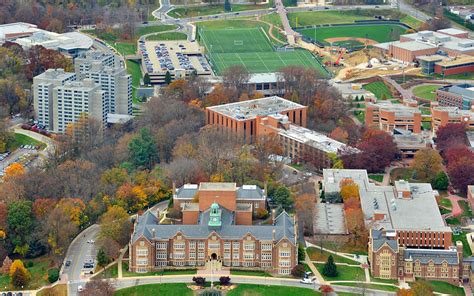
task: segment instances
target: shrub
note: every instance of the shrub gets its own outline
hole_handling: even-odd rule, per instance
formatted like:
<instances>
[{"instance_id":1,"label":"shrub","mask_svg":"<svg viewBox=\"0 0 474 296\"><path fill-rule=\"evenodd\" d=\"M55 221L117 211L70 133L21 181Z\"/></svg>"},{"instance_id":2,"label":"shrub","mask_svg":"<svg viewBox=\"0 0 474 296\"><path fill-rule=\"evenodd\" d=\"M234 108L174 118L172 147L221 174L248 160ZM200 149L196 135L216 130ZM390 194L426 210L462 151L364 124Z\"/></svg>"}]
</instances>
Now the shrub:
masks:
<instances>
[{"instance_id":1,"label":"shrub","mask_svg":"<svg viewBox=\"0 0 474 296\"><path fill-rule=\"evenodd\" d=\"M305 250L304 246L300 243L298 245L298 263L301 263L305 261Z\"/></svg>"},{"instance_id":2,"label":"shrub","mask_svg":"<svg viewBox=\"0 0 474 296\"><path fill-rule=\"evenodd\" d=\"M334 262L333 256L331 255L330 255L325 265L324 266L322 273L324 276L331 277L335 277L338 275L337 268Z\"/></svg>"},{"instance_id":3,"label":"shrub","mask_svg":"<svg viewBox=\"0 0 474 296\"><path fill-rule=\"evenodd\" d=\"M228 276L221 276L219 279L220 285L225 286L230 284L230 277Z\"/></svg>"},{"instance_id":4,"label":"shrub","mask_svg":"<svg viewBox=\"0 0 474 296\"><path fill-rule=\"evenodd\" d=\"M53 283L57 281L59 278L59 269L57 268L53 268L48 270L48 279L49 283Z\"/></svg>"},{"instance_id":5,"label":"shrub","mask_svg":"<svg viewBox=\"0 0 474 296\"><path fill-rule=\"evenodd\" d=\"M29 261L26 263L26 267L29 268L33 267L34 266L34 262L33 261Z\"/></svg>"},{"instance_id":6,"label":"shrub","mask_svg":"<svg viewBox=\"0 0 474 296\"><path fill-rule=\"evenodd\" d=\"M259 208L257 209L256 210L255 217L258 219L263 219L267 218L269 214L267 210L265 209Z\"/></svg>"},{"instance_id":7,"label":"shrub","mask_svg":"<svg viewBox=\"0 0 474 296\"><path fill-rule=\"evenodd\" d=\"M206 279L202 277L193 277L192 279L195 284L199 286L204 286L206 281Z\"/></svg>"},{"instance_id":8,"label":"shrub","mask_svg":"<svg viewBox=\"0 0 474 296\"><path fill-rule=\"evenodd\" d=\"M302 264L298 264L291 270L291 274L292 276L300 278L303 277L306 270L305 271L305 266Z\"/></svg>"}]
</instances>

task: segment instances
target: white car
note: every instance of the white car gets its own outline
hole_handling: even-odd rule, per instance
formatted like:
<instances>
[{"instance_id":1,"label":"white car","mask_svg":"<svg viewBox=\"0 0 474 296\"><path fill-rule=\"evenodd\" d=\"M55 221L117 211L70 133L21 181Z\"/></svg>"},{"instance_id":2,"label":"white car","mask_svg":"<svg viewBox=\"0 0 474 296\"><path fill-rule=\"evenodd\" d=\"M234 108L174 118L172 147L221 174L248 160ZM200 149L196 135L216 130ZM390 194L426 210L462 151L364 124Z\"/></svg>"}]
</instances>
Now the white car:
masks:
<instances>
[{"instance_id":1,"label":"white car","mask_svg":"<svg viewBox=\"0 0 474 296\"><path fill-rule=\"evenodd\" d=\"M82 285L79 285L77 290L78 292L82 292L84 290Z\"/></svg>"},{"instance_id":2,"label":"white car","mask_svg":"<svg viewBox=\"0 0 474 296\"><path fill-rule=\"evenodd\" d=\"M312 284L314 283L316 279L315 277L310 277L312 278L304 278L300 280L300 283L307 284Z\"/></svg>"}]
</instances>

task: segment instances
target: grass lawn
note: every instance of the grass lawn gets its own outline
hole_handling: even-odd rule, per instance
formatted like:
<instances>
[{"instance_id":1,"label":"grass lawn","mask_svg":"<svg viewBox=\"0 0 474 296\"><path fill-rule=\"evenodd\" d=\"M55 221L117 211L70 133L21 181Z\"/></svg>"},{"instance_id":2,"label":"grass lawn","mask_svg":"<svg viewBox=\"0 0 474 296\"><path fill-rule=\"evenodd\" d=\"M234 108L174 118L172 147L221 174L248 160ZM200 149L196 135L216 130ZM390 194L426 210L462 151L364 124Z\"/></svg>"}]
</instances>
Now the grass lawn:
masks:
<instances>
[{"instance_id":1,"label":"grass lawn","mask_svg":"<svg viewBox=\"0 0 474 296\"><path fill-rule=\"evenodd\" d=\"M452 226L456 226L461 224L461 221L456 217L452 217L445 219L445 220L447 224Z\"/></svg>"},{"instance_id":2,"label":"grass lawn","mask_svg":"<svg viewBox=\"0 0 474 296\"><path fill-rule=\"evenodd\" d=\"M423 130L431 130L431 123L429 122L422 122L422 126Z\"/></svg>"},{"instance_id":3,"label":"grass lawn","mask_svg":"<svg viewBox=\"0 0 474 296\"><path fill-rule=\"evenodd\" d=\"M137 36L140 36L151 33L155 33L173 30L177 28L179 26L173 25L155 25L153 26L139 27L137 32Z\"/></svg>"},{"instance_id":4,"label":"grass lawn","mask_svg":"<svg viewBox=\"0 0 474 296\"><path fill-rule=\"evenodd\" d=\"M432 286L434 291L440 293L447 294L455 296L457 295L462 296L460 295L465 295L463 288L455 286L445 282L439 281L429 281L429 282Z\"/></svg>"},{"instance_id":5,"label":"grass lawn","mask_svg":"<svg viewBox=\"0 0 474 296\"><path fill-rule=\"evenodd\" d=\"M131 60L127 60L126 62L127 66L127 71L132 77L132 91L133 103L137 103L138 101L135 95L136 90L135 88L139 86L140 82L140 80L142 77L141 69L139 63L136 62Z\"/></svg>"},{"instance_id":6,"label":"grass lawn","mask_svg":"<svg viewBox=\"0 0 474 296\"><path fill-rule=\"evenodd\" d=\"M452 204L451 200L444 198L440 200L439 205L441 205L447 208L452 208Z\"/></svg>"},{"instance_id":7,"label":"grass lawn","mask_svg":"<svg viewBox=\"0 0 474 296\"><path fill-rule=\"evenodd\" d=\"M365 111L354 111L354 114L359 121L360 122L364 124L365 122Z\"/></svg>"},{"instance_id":8,"label":"grass lawn","mask_svg":"<svg viewBox=\"0 0 474 296\"><path fill-rule=\"evenodd\" d=\"M384 175L382 174L370 174L369 173L368 178L374 180L378 182L382 182L383 180Z\"/></svg>"},{"instance_id":9,"label":"grass lawn","mask_svg":"<svg viewBox=\"0 0 474 296\"><path fill-rule=\"evenodd\" d=\"M462 217L466 217L471 218L473 217L471 208L466 200L462 200L458 201L458 203L460 206L463 212L461 215Z\"/></svg>"},{"instance_id":10,"label":"grass lawn","mask_svg":"<svg viewBox=\"0 0 474 296\"><path fill-rule=\"evenodd\" d=\"M413 94L418 97L429 100L433 101L436 100L436 95L435 91L441 87L440 85L422 85L415 87L413 90Z\"/></svg>"},{"instance_id":11,"label":"grass lawn","mask_svg":"<svg viewBox=\"0 0 474 296\"><path fill-rule=\"evenodd\" d=\"M441 208L439 208L441 215L443 215L448 214L452 212L451 210L439 207Z\"/></svg>"},{"instance_id":12,"label":"grass lawn","mask_svg":"<svg viewBox=\"0 0 474 296\"><path fill-rule=\"evenodd\" d=\"M226 296L283 296L292 295L305 296L322 295L318 292L311 290L312 286L305 288L278 286L253 285L249 284L238 284L237 288L234 289L228 292Z\"/></svg>"},{"instance_id":13,"label":"grass lawn","mask_svg":"<svg viewBox=\"0 0 474 296\"><path fill-rule=\"evenodd\" d=\"M128 269L128 264L126 263L122 263L122 269L123 277L144 276L150 276L171 275L179 275L196 274L196 269L171 270L155 271L144 273L139 273L129 272Z\"/></svg>"},{"instance_id":14,"label":"grass lawn","mask_svg":"<svg viewBox=\"0 0 474 296\"><path fill-rule=\"evenodd\" d=\"M8 149L11 151L15 150L21 146L22 145L29 145L38 146L41 148L39 149L44 149L46 146L46 144L42 142L36 140L28 136L22 134L16 133L14 135L14 141L9 145Z\"/></svg>"},{"instance_id":15,"label":"grass lawn","mask_svg":"<svg viewBox=\"0 0 474 296\"><path fill-rule=\"evenodd\" d=\"M429 107L419 107L420 111L421 111L422 115L430 115L431 113L431 111Z\"/></svg>"},{"instance_id":16,"label":"grass lawn","mask_svg":"<svg viewBox=\"0 0 474 296\"><path fill-rule=\"evenodd\" d=\"M362 16L358 14L355 10L346 11L338 10L332 11L326 11L304 12L297 12L289 13L288 16L291 26L294 27L299 26L297 27L312 25L330 24L351 23L357 20L366 20L373 19L373 17L367 16Z\"/></svg>"},{"instance_id":17,"label":"grass lawn","mask_svg":"<svg viewBox=\"0 0 474 296\"><path fill-rule=\"evenodd\" d=\"M360 264L359 262L339 256L330 253L326 251L322 251L319 249L312 247L308 247L306 250L310 259L313 261L321 261L326 262L330 254L331 255L332 255L336 263L358 264Z\"/></svg>"},{"instance_id":18,"label":"grass lawn","mask_svg":"<svg viewBox=\"0 0 474 296\"><path fill-rule=\"evenodd\" d=\"M230 272L231 275L235 275L252 276L271 277L272 277L272 275L268 273L263 271L253 270L239 270L231 269Z\"/></svg>"},{"instance_id":19,"label":"grass lawn","mask_svg":"<svg viewBox=\"0 0 474 296\"><path fill-rule=\"evenodd\" d=\"M266 21L264 22L272 23L274 26L282 28L283 27L280 16L276 13L273 13L269 14L261 16L261 20Z\"/></svg>"},{"instance_id":20,"label":"grass lawn","mask_svg":"<svg viewBox=\"0 0 474 296\"><path fill-rule=\"evenodd\" d=\"M363 269L358 267L353 267L341 265L337 265L338 276L334 277L327 277L323 275L324 279L328 281L341 281L345 280L350 281L361 281L365 280L365 274ZM316 267L321 274L322 274L323 269L325 264L321 264L317 263L319 264L315 264Z\"/></svg>"},{"instance_id":21,"label":"grass lawn","mask_svg":"<svg viewBox=\"0 0 474 296\"><path fill-rule=\"evenodd\" d=\"M204 16L224 13L225 12L223 4L213 5L188 8L182 7L176 8L170 11L168 15L174 18L184 18L200 16ZM245 4L231 4L232 12L237 12L250 10L265 9L271 6L268 4L259 5Z\"/></svg>"},{"instance_id":22,"label":"grass lawn","mask_svg":"<svg viewBox=\"0 0 474 296\"><path fill-rule=\"evenodd\" d=\"M118 276L118 264L115 264L113 265L104 271L99 274L96 278L101 278L99 279L106 278L117 278Z\"/></svg>"},{"instance_id":23,"label":"grass lawn","mask_svg":"<svg viewBox=\"0 0 474 296\"><path fill-rule=\"evenodd\" d=\"M147 40L153 40L157 41L166 40L185 40L187 39L187 35L183 33L177 32L169 32L165 33L162 33L154 35L147 36L146 39Z\"/></svg>"},{"instance_id":24,"label":"grass lawn","mask_svg":"<svg viewBox=\"0 0 474 296\"><path fill-rule=\"evenodd\" d=\"M398 280L390 279L385 279L375 278L371 277L371 282L377 282L381 283L396 284L394 285L398 284Z\"/></svg>"},{"instance_id":25,"label":"grass lawn","mask_svg":"<svg viewBox=\"0 0 474 296\"><path fill-rule=\"evenodd\" d=\"M377 82L372 82L364 85L363 88L368 91L372 92L377 98L381 100L386 99L392 99L392 94L390 90L386 84L380 81L375 81Z\"/></svg>"},{"instance_id":26,"label":"grass lawn","mask_svg":"<svg viewBox=\"0 0 474 296\"><path fill-rule=\"evenodd\" d=\"M115 43L111 44L120 54L125 55L133 55L137 53L137 49L136 44L132 43L120 42Z\"/></svg>"},{"instance_id":27,"label":"grass lawn","mask_svg":"<svg viewBox=\"0 0 474 296\"><path fill-rule=\"evenodd\" d=\"M322 43L329 44L326 40L327 38L342 37L365 38L380 42L385 42L398 40L400 35L405 33L406 29L401 26L393 24L374 24L370 25L356 25L333 27L326 27L302 29L298 31L305 36L311 38L316 38L316 40ZM358 42L354 46L360 46L365 44Z\"/></svg>"},{"instance_id":28,"label":"grass lawn","mask_svg":"<svg viewBox=\"0 0 474 296\"><path fill-rule=\"evenodd\" d=\"M391 180L393 181L402 180L400 179L407 180L412 180L413 172L413 170L409 168L396 168L391 171Z\"/></svg>"},{"instance_id":29,"label":"grass lawn","mask_svg":"<svg viewBox=\"0 0 474 296\"><path fill-rule=\"evenodd\" d=\"M243 19L229 19L227 20L205 21L196 23L196 24L199 29L203 28L208 29L233 29L254 28L261 27L262 25L263 24L255 20Z\"/></svg>"},{"instance_id":30,"label":"grass lawn","mask_svg":"<svg viewBox=\"0 0 474 296\"><path fill-rule=\"evenodd\" d=\"M409 15L406 16L400 19L401 22L415 29L418 29L423 23L423 22L411 16L407 16Z\"/></svg>"},{"instance_id":31,"label":"grass lawn","mask_svg":"<svg viewBox=\"0 0 474 296\"><path fill-rule=\"evenodd\" d=\"M32 261L34 263L33 267L27 268L31 275L31 279L29 283L24 289L36 289L47 284L48 284L46 277L49 266L51 262L50 258L46 257L41 257L36 259L30 260L25 260L22 262L26 265L28 261ZM0 278L0 287L5 287L10 288L10 279L9 275L2 275Z\"/></svg>"},{"instance_id":32,"label":"grass lawn","mask_svg":"<svg viewBox=\"0 0 474 296\"><path fill-rule=\"evenodd\" d=\"M55 286L54 287L45 289L36 294L38 295L36 296L56 295L54 296L67 296L67 285L65 284L59 284Z\"/></svg>"},{"instance_id":33,"label":"grass lawn","mask_svg":"<svg viewBox=\"0 0 474 296\"><path fill-rule=\"evenodd\" d=\"M354 283L334 283L334 285L346 286L357 287L364 287L368 289L374 289L393 292L399 291L397 287L381 285L373 284Z\"/></svg>"},{"instance_id":34,"label":"grass lawn","mask_svg":"<svg viewBox=\"0 0 474 296\"><path fill-rule=\"evenodd\" d=\"M128 288L118 290L113 294L116 296L149 296L153 295L168 296L192 296L193 294L192 290L188 288L186 284L182 283L178 283L174 284L152 284L136 286Z\"/></svg>"},{"instance_id":35,"label":"grass lawn","mask_svg":"<svg viewBox=\"0 0 474 296\"><path fill-rule=\"evenodd\" d=\"M460 241L462 241L463 245L463 257L468 257L472 255L472 253L468 243L467 240L466 236L467 232L461 232L461 234L455 235L453 232L453 239L452 237L453 242Z\"/></svg>"},{"instance_id":36,"label":"grass lawn","mask_svg":"<svg viewBox=\"0 0 474 296\"><path fill-rule=\"evenodd\" d=\"M474 72L472 72L468 73L456 74L446 76L444 77L440 75L439 77L442 77L448 79L455 79L470 80L474 80Z\"/></svg>"}]
</instances>

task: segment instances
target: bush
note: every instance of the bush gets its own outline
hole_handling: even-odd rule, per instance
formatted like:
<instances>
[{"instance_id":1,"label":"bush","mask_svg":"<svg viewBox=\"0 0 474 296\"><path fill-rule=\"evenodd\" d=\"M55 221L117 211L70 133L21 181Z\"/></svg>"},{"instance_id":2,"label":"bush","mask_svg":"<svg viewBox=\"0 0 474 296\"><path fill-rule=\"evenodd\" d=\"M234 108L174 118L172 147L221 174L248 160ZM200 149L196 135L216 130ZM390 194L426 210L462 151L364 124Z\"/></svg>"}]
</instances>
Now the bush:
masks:
<instances>
[{"instance_id":1,"label":"bush","mask_svg":"<svg viewBox=\"0 0 474 296\"><path fill-rule=\"evenodd\" d=\"M195 284L199 286L204 286L206 281L206 279L202 277L193 277L192 279Z\"/></svg>"},{"instance_id":2,"label":"bush","mask_svg":"<svg viewBox=\"0 0 474 296\"><path fill-rule=\"evenodd\" d=\"M295 277L299 278L303 277L306 270L305 271L305 266L302 264L297 264L291 271L291 275Z\"/></svg>"},{"instance_id":3,"label":"bush","mask_svg":"<svg viewBox=\"0 0 474 296\"><path fill-rule=\"evenodd\" d=\"M173 198L171 198L168 203L168 208L173 208Z\"/></svg>"},{"instance_id":4,"label":"bush","mask_svg":"<svg viewBox=\"0 0 474 296\"><path fill-rule=\"evenodd\" d=\"M225 286L230 284L230 277L228 276L221 276L219 279L220 285Z\"/></svg>"},{"instance_id":5,"label":"bush","mask_svg":"<svg viewBox=\"0 0 474 296\"><path fill-rule=\"evenodd\" d=\"M257 209L256 210L255 217L258 219L263 219L267 218L269 214L267 210L265 209L259 208Z\"/></svg>"},{"instance_id":6,"label":"bush","mask_svg":"<svg viewBox=\"0 0 474 296\"><path fill-rule=\"evenodd\" d=\"M439 190L445 190L448 188L449 184L449 182L448 177L444 171L442 171L438 173L432 182L432 185L434 189Z\"/></svg>"},{"instance_id":7,"label":"bush","mask_svg":"<svg viewBox=\"0 0 474 296\"><path fill-rule=\"evenodd\" d=\"M304 246L300 243L299 245L298 243L298 263L301 263L305 261L305 250Z\"/></svg>"},{"instance_id":8,"label":"bush","mask_svg":"<svg viewBox=\"0 0 474 296\"><path fill-rule=\"evenodd\" d=\"M324 266L322 273L324 276L331 277L336 277L338 274L337 268L334 262L333 256L331 255L330 255L325 265Z\"/></svg>"},{"instance_id":9,"label":"bush","mask_svg":"<svg viewBox=\"0 0 474 296\"><path fill-rule=\"evenodd\" d=\"M34 266L34 262L33 261L29 261L26 263L26 267L29 268L33 267Z\"/></svg>"},{"instance_id":10,"label":"bush","mask_svg":"<svg viewBox=\"0 0 474 296\"><path fill-rule=\"evenodd\" d=\"M49 283L53 283L57 281L59 278L59 269L57 268L53 268L48 270L48 279Z\"/></svg>"}]
</instances>

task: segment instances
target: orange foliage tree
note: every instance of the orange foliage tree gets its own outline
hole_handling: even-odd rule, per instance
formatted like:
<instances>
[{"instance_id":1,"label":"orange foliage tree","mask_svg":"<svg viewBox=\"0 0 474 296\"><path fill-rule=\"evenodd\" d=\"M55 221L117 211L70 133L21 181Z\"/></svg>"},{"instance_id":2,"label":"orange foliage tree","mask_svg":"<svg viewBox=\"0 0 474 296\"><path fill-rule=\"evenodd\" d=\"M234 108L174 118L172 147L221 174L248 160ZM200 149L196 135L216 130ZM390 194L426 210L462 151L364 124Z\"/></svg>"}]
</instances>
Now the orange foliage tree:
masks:
<instances>
[{"instance_id":1,"label":"orange foliage tree","mask_svg":"<svg viewBox=\"0 0 474 296\"><path fill-rule=\"evenodd\" d=\"M5 173L4 178L6 180L20 176L21 176L25 173L25 169L23 165L19 163L15 162L11 164L5 169Z\"/></svg>"}]
</instances>

